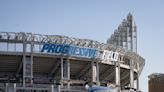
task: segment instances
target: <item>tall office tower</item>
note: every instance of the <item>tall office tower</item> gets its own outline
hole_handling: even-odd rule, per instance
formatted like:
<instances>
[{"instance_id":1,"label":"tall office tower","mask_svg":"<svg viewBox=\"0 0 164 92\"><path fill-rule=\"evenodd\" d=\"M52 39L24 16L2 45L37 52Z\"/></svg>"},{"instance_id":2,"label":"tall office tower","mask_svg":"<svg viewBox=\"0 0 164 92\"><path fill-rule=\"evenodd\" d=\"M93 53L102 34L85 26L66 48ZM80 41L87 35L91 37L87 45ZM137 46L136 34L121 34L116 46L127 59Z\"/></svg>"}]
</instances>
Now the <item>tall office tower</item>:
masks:
<instances>
[{"instance_id":1,"label":"tall office tower","mask_svg":"<svg viewBox=\"0 0 164 92\"><path fill-rule=\"evenodd\" d=\"M108 38L107 43L116 45L117 46L121 46L121 47L130 51L138 53L137 52L137 32L136 25L134 21L133 17L131 13L129 13L127 17L127 19L123 19L122 23L119 25L118 29L116 29L109 39Z\"/></svg>"}]
</instances>

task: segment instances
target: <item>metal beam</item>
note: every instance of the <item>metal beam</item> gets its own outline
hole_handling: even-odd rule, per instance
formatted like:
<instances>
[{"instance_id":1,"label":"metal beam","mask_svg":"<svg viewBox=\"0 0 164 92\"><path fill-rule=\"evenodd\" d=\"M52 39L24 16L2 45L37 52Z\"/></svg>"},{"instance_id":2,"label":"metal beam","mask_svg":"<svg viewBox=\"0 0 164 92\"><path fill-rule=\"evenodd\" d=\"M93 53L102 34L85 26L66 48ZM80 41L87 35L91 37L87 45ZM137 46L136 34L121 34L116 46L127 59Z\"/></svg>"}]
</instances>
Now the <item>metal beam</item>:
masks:
<instances>
[{"instance_id":1,"label":"metal beam","mask_svg":"<svg viewBox=\"0 0 164 92\"><path fill-rule=\"evenodd\" d=\"M77 78L79 78L83 76L87 73L89 68L91 68L91 62L89 62L82 68L83 69L79 71L77 75L78 75Z\"/></svg>"},{"instance_id":2,"label":"metal beam","mask_svg":"<svg viewBox=\"0 0 164 92\"><path fill-rule=\"evenodd\" d=\"M125 86L127 83L128 85L130 80L128 79L131 77L127 77L123 80L125 81L120 82L123 84L120 85Z\"/></svg>"},{"instance_id":3,"label":"metal beam","mask_svg":"<svg viewBox=\"0 0 164 92\"><path fill-rule=\"evenodd\" d=\"M24 33L23 38L23 87L25 87L25 77L26 69L25 71L26 67L25 63L26 59L26 37Z\"/></svg>"},{"instance_id":4,"label":"metal beam","mask_svg":"<svg viewBox=\"0 0 164 92\"><path fill-rule=\"evenodd\" d=\"M58 68L59 68L60 64L60 63L61 62L57 61L54 66L51 70L51 73L50 71L49 76L51 76L56 73Z\"/></svg>"},{"instance_id":5,"label":"metal beam","mask_svg":"<svg viewBox=\"0 0 164 92\"><path fill-rule=\"evenodd\" d=\"M30 78L31 76L30 80L30 84L33 85L33 55L34 43L34 37L32 33L31 34L31 50L30 57L31 67L31 71Z\"/></svg>"},{"instance_id":6,"label":"metal beam","mask_svg":"<svg viewBox=\"0 0 164 92\"><path fill-rule=\"evenodd\" d=\"M128 75L129 77L129 70L125 70L125 72L124 72L120 75L125 75L121 77L121 80L125 79Z\"/></svg>"},{"instance_id":7,"label":"metal beam","mask_svg":"<svg viewBox=\"0 0 164 92\"><path fill-rule=\"evenodd\" d=\"M108 74L108 73L112 71L113 69L111 66L110 68L108 67L105 69L104 70L100 75L100 80L104 79ZM110 71L109 72L109 70L110 70Z\"/></svg>"},{"instance_id":8,"label":"metal beam","mask_svg":"<svg viewBox=\"0 0 164 92\"><path fill-rule=\"evenodd\" d=\"M92 85L97 82L97 81L96 74L97 76L96 72L97 74L96 70L97 72L96 66L94 61L92 61L91 67L92 73L91 71L92 84Z\"/></svg>"},{"instance_id":9,"label":"metal beam","mask_svg":"<svg viewBox=\"0 0 164 92\"><path fill-rule=\"evenodd\" d=\"M104 79L106 80L109 79L110 80L113 75L114 77L115 72L113 70L111 73L107 75Z\"/></svg>"},{"instance_id":10,"label":"metal beam","mask_svg":"<svg viewBox=\"0 0 164 92\"><path fill-rule=\"evenodd\" d=\"M118 92L122 91L121 90L120 85L120 66L119 62L116 62L115 65L115 82Z\"/></svg>"},{"instance_id":11,"label":"metal beam","mask_svg":"<svg viewBox=\"0 0 164 92\"><path fill-rule=\"evenodd\" d=\"M63 57L61 57L61 87L62 89L64 84L63 83L63 71L64 73L63 69L64 71L63 66Z\"/></svg>"},{"instance_id":12,"label":"metal beam","mask_svg":"<svg viewBox=\"0 0 164 92\"><path fill-rule=\"evenodd\" d=\"M99 75L100 77L99 72L99 63L100 62L96 61L96 73L97 79L96 77L97 83L97 85L100 86L99 79Z\"/></svg>"},{"instance_id":13,"label":"metal beam","mask_svg":"<svg viewBox=\"0 0 164 92\"><path fill-rule=\"evenodd\" d=\"M134 88L134 74L133 65L133 61L131 59L130 64L130 88Z\"/></svg>"},{"instance_id":14,"label":"metal beam","mask_svg":"<svg viewBox=\"0 0 164 92\"><path fill-rule=\"evenodd\" d=\"M67 81L68 81L67 86L69 89L70 85L70 81L69 83L70 79L70 60L68 58L66 62L67 62Z\"/></svg>"},{"instance_id":15,"label":"metal beam","mask_svg":"<svg viewBox=\"0 0 164 92\"><path fill-rule=\"evenodd\" d=\"M128 73L122 78L121 79L121 85L123 85L127 84L128 81L129 83L129 73ZM123 81L122 82L122 80L123 80Z\"/></svg>"},{"instance_id":16,"label":"metal beam","mask_svg":"<svg viewBox=\"0 0 164 92\"><path fill-rule=\"evenodd\" d=\"M18 68L17 69L16 75L20 75L19 74L23 66L23 57L22 60L20 63Z\"/></svg>"},{"instance_id":17,"label":"metal beam","mask_svg":"<svg viewBox=\"0 0 164 92\"><path fill-rule=\"evenodd\" d=\"M136 82L137 88L136 88L139 92L139 63L137 63L137 78Z\"/></svg>"}]
</instances>

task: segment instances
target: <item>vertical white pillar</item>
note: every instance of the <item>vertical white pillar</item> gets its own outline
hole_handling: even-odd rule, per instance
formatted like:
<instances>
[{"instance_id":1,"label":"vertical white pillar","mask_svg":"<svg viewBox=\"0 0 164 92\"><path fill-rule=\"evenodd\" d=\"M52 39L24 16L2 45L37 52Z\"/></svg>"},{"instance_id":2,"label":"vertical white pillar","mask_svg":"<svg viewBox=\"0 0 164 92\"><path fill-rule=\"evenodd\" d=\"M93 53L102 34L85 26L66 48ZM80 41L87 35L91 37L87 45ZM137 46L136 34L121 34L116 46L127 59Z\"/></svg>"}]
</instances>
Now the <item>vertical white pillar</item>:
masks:
<instances>
[{"instance_id":1,"label":"vertical white pillar","mask_svg":"<svg viewBox=\"0 0 164 92\"><path fill-rule=\"evenodd\" d=\"M23 87L25 87L25 73L26 69L25 71L26 67L25 69L26 66L25 64L26 58L26 36L24 32L23 35Z\"/></svg>"},{"instance_id":2,"label":"vertical white pillar","mask_svg":"<svg viewBox=\"0 0 164 92\"><path fill-rule=\"evenodd\" d=\"M33 53L34 45L34 41L33 34L31 34L32 38L31 45L31 56L30 60L31 64L31 74L30 77L31 75L30 82L32 86L33 84Z\"/></svg>"},{"instance_id":3,"label":"vertical white pillar","mask_svg":"<svg viewBox=\"0 0 164 92\"><path fill-rule=\"evenodd\" d=\"M95 85L100 85L99 82L99 62L97 60L96 62L92 61L91 64L92 62L91 66L92 70L92 84L95 83L97 84Z\"/></svg>"},{"instance_id":4,"label":"vertical white pillar","mask_svg":"<svg viewBox=\"0 0 164 92\"><path fill-rule=\"evenodd\" d=\"M61 57L61 86L63 89L63 57Z\"/></svg>"},{"instance_id":5,"label":"vertical white pillar","mask_svg":"<svg viewBox=\"0 0 164 92\"><path fill-rule=\"evenodd\" d=\"M68 89L70 86L70 61L71 60L67 59L67 85Z\"/></svg>"},{"instance_id":6,"label":"vertical white pillar","mask_svg":"<svg viewBox=\"0 0 164 92\"><path fill-rule=\"evenodd\" d=\"M5 92L8 92L8 83L6 83L5 86Z\"/></svg>"},{"instance_id":7,"label":"vertical white pillar","mask_svg":"<svg viewBox=\"0 0 164 92\"><path fill-rule=\"evenodd\" d=\"M130 63L130 87L131 89L134 88L134 73L133 64L133 60L131 60Z\"/></svg>"},{"instance_id":8,"label":"vertical white pillar","mask_svg":"<svg viewBox=\"0 0 164 92\"><path fill-rule=\"evenodd\" d=\"M14 90L13 88L14 91L12 92L16 92L16 83L14 83Z\"/></svg>"},{"instance_id":9,"label":"vertical white pillar","mask_svg":"<svg viewBox=\"0 0 164 92\"><path fill-rule=\"evenodd\" d=\"M51 85L51 92L54 92L54 85Z\"/></svg>"},{"instance_id":10,"label":"vertical white pillar","mask_svg":"<svg viewBox=\"0 0 164 92\"><path fill-rule=\"evenodd\" d=\"M58 88L58 92L61 92L61 86L59 85L56 87Z\"/></svg>"},{"instance_id":11,"label":"vertical white pillar","mask_svg":"<svg viewBox=\"0 0 164 92\"><path fill-rule=\"evenodd\" d=\"M97 76L96 72L97 74L96 69L97 71L96 66L94 61L90 62L93 64L91 64L92 76L92 85L95 85L93 84L97 82Z\"/></svg>"},{"instance_id":12,"label":"vertical white pillar","mask_svg":"<svg viewBox=\"0 0 164 92\"><path fill-rule=\"evenodd\" d=\"M136 83L137 87L137 91L139 91L139 63L137 63L137 83L136 81L137 85Z\"/></svg>"},{"instance_id":13,"label":"vertical white pillar","mask_svg":"<svg viewBox=\"0 0 164 92\"><path fill-rule=\"evenodd\" d=\"M96 73L97 79L96 77L97 83L97 85L100 85L99 78L99 63L100 62L96 61Z\"/></svg>"},{"instance_id":14,"label":"vertical white pillar","mask_svg":"<svg viewBox=\"0 0 164 92\"><path fill-rule=\"evenodd\" d=\"M120 66L119 62L116 62L115 65L115 82L118 92L121 92L120 83Z\"/></svg>"}]
</instances>

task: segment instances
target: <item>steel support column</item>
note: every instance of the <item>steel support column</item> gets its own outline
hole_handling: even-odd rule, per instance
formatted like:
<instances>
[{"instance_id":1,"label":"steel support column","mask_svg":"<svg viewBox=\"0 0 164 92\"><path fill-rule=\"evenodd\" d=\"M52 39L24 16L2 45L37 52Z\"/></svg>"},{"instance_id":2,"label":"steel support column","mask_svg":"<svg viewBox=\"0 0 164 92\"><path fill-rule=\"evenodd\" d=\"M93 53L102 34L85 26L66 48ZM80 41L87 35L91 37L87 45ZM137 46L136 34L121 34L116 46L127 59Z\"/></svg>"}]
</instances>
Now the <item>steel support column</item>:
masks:
<instances>
[{"instance_id":1,"label":"steel support column","mask_svg":"<svg viewBox=\"0 0 164 92\"><path fill-rule=\"evenodd\" d=\"M96 61L96 75L97 85L100 85L99 78L99 63L100 62Z\"/></svg>"},{"instance_id":2,"label":"steel support column","mask_svg":"<svg viewBox=\"0 0 164 92\"><path fill-rule=\"evenodd\" d=\"M92 80L91 78L91 83L93 86L96 81L95 68L95 66L94 61L91 61L91 70L92 70L91 74L92 72L91 76Z\"/></svg>"},{"instance_id":3,"label":"steel support column","mask_svg":"<svg viewBox=\"0 0 164 92\"><path fill-rule=\"evenodd\" d=\"M30 74L31 77L30 82L32 86L33 84L33 53L34 45L34 41L33 34L31 34L32 38L31 45L31 54L30 52L31 58L30 57L31 67L31 76Z\"/></svg>"},{"instance_id":4,"label":"steel support column","mask_svg":"<svg viewBox=\"0 0 164 92\"><path fill-rule=\"evenodd\" d=\"M57 87L58 92L61 92L61 86L59 84Z\"/></svg>"},{"instance_id":5,"label":"steel support column","mask_svg":"<svg viewBox=\"0 0 164 92\"><path fill-rule=\"evenodd\" d=\"M23 87L25 87L25 73L26 69L25 71L26 67L25 69L26 64L25 66L26 54L26 37L24 32L23 37Z\"/></svg>"},{"instance_id":6,"label":"steel support column","mask_svg":"<svg viewBox=\"0 0 164 92\"><path fill-rule=\"evenodd\" d=\"M5 92L8 92L8 83L6 83L5 86Z\"/></svg>"},{"instance_id":7,"label":"steel support column","mask_svg":"<svg viewBox=\"0 0 164 92\"><path fill-rule=\"evenodd\" d=\"M139 91L139 71L140 67L139 69L139 63L137 63L137 78L136 83L137 87L137 91Z\"/></svg>"},{"instance_id":8,"label":"steel support column","mask_svg":"<svg viewBox=\"0 0 164 92\"><path fill-rule=\"evenodd\" d=\"M63 69L64 71L63 66L63 57L61 57L61 88L63 88Z\"/></svg>"},{"instance_id":9,"label":"steel support column","mask_svg":"<svg viewBox=\"0 0 164 92\"><path fill-rule=\"evenodd\" d=\"M54 85L51 85L51 92L54 92Z\"/></svg>"},{"instance_id":10,"label":"steel support column","mask_svg":"<svg viewBox=\"0 0 164 92\"><path fill-rule=\"evenodd\" d=\"M120 66L119 62L116 62L115 65L115 82L118 92L121 92L120 83Z\"/></svg>"},{"instance_id":11,"label":"steel support column","mask_svg":"<svg viewBox=\"0 0 164 92\"><path fill-rule=\"evenodd\" d=\"M13 92L16 92L16 83L14 83Z\"/></svg>"},{"instance_id":12,"label":"steel support column","mask_svg":"<svg viewBox=\"0 0 164 92\"><path fill-rule=\"evenodd\" d=\"M99 66L97 62L93 61L91 62L92 64L91 63L92 73L92 85L95 85L96 82L96 86L99 81Z\"/></svg>"},{"instance_id":13,"label":"steel support column","mask_svg":"<svg viewBox=\"0 0 164 92\"><path fill-rule=\"evenodd\" d=\"M134 87L134 73L133 64L133 60L131 60L130 63L130 88L133 89Z\"/></svg>"},{"instance_id":14,"label":"steel support column","mask_svg":"<svg viewBox=\"0 0 164 92\"><path fill-rule=\"evenodd\" d=\"M70 86L70 81L69 83L70 79L70 61L71 60L67 59L67 85L68 89Z\"/></svg>"}]
</instances>

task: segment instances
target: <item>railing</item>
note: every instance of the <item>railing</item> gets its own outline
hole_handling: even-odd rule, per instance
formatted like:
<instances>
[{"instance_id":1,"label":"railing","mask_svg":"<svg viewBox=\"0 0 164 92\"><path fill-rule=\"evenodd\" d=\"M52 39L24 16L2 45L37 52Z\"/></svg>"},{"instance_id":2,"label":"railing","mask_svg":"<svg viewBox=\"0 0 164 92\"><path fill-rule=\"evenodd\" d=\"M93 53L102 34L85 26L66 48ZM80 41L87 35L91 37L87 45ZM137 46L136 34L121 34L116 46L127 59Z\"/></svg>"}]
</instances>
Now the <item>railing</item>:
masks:
<instances>
[{"instance_id":1,"label":"railing","mask_svg":"<svg viewBox=\"0 0 164 92\"><path fill-rule=\"evenodd\" d=\"M35 84L31 86L29 86L23 87L22 84L10 83L6 83L2 84L1 82L0 88L0 92L59 92L58 89L59 91L58 86L51 85L49 84L50 85L46 84Z\"/></svg>"},{"instance_id":2,"label":"railing","mask_svg":"<svg viewBox=\"0 0 164 92\"><path fill-rule=\"evenodd\" d=\"M87 92L87 90L83 87L85 86L71 86L67 87L69 86L65 86L62 88L59 86L61 85L57 85L55 86L56 85L46 84L35 84L30 87L29 86L25 87L24 88L21 84L11 83L6 83L2 84L1 82L0 87L0 92L60 92L64 91L65 92L65 91L70 92Z\"/></svg>"},{"instance_id":3,"label":"railing","mask_svg":"<svg viewBox=\"0 0 164 92\"><path fill-rule=\"evenodd\" d=\"M87 91L84 86L69 86L71 87L64 86L61 90L65 92L65 91L70 92L87 92Z\"/></svg>"}]
</instances>

